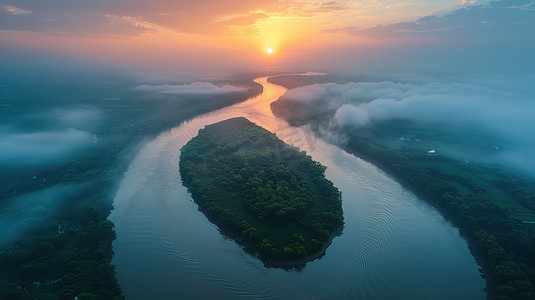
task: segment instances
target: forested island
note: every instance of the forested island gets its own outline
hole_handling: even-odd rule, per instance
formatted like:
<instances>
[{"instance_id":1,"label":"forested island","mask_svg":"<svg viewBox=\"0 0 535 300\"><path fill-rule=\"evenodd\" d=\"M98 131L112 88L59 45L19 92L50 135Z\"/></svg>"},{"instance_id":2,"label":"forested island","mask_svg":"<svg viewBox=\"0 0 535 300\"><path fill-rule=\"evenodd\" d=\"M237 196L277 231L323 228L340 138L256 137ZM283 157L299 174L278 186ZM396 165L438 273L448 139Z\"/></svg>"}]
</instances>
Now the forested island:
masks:
<instances>
[{"instance_id":1,"label":"forested island","mask_svg":"<svg viewBox=\"0 0 535 300\"><path fill-rule=\"evenodd\" d=\"M339 233L343 225L343 215L341 203L341 194L331 181L325 179L325 167L314 161L303 152L279 140L276 135L256 125L245 118L234 118L207 126L194 138L181 149L180 172L183 183L188 188L201 211L224 232L248 248L253 249L268 266L287 266L300 265L321 255L335 234Z\"/></svg>"},{"instance_id":2,"label":"forested island","mask_svg":"<svg viewBox=\"0 0 535 300\"><path fill-rule=\"evenodd\" d=\"M435 145L449 138L447 129L439 129L404 120L394 120L358 129L348 126L341 126L333 121L338 106L325 104L328 100L316 102L294 101L282 98L272 103L272 109L275 115L281 117L296 126L307 124L320 136L326 133L340 137L339 145L349 152L373 163L394 176L405 186L434 206L453 223L458 227L468 242L486 278L489 299L535 299L535 183L523 178L500 166L463 161L425 148L426 141L434 139ZM294 84L294 86L303 86L309 83L304 80L301 85Z\"/></svg>"}]
</instances>

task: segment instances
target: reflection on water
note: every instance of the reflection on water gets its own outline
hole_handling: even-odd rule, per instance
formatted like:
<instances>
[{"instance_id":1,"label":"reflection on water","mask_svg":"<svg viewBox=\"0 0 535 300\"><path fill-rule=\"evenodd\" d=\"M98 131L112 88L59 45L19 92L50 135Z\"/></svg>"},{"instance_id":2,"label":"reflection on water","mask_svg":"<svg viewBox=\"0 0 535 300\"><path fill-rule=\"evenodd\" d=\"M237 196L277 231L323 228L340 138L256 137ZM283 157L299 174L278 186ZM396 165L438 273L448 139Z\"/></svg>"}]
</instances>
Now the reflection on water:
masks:
<instances>
[{"instance_id":1,"label":"reflection on water","mask_svg":"<svg viewBox=\"0 0 535 300\"><path fill-rule=\"evenodd\" d=\"M484 282L466 243L455 229L433 209L374 166L346 153L337 147L317 139L304 129L292 127L271 114L270 104L285 92L284 88L266 82L266 77L255 80L264 86L263 94L251 100L198 117L162 134L147 144L134 160L126 173L115 198L114 209L110 218L116 225L117 239L114 243L115 255L113 261L117 268L117 276L128 299L345 299L485 299ZM245 252L239 245L221 235L216 226L206 220L181 183L178 170L179 149L193 137L206 125L237 116L243 116L278 135L281 139L306 151L316 160L327 166L326 176L342 191L345 222L343 234L335 238L323 257L307 264L303 270L268 269L258 260Z\"/></svg>"}]
</instances>

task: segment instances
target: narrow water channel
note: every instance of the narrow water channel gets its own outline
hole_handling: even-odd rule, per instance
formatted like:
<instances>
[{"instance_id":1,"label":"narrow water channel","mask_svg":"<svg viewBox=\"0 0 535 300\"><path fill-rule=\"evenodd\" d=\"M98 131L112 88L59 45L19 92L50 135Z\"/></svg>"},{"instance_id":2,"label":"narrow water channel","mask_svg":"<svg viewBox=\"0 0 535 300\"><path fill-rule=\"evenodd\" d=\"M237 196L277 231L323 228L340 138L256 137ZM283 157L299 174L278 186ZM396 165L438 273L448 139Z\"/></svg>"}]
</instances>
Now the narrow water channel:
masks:
<instances>
[{"instance_id":1,"label":"narrow water channel","mask_svg":"<svg viewBox=\"0 0 535 300\"><path fill-rule=\"evenodd\" d=\"M345 152L336 146L317 139L305 129L292 127L271 113L270 104L285 92L286 88L268 83L266 77L254 80L264 86L264 92L255 98L196 118L160 135L145 145L129 167L114 200L114 209L109 219L115 223L117 238L113 245L115 253L113 263L116 267L118 279L128 299L415 299L485 299L485 284L467 244L458 231L435 210L375 166ZM323 257L308 263L302 270L288 270L265 268L259 260L248 254L236 243L220 234L217 228L201 213L182 184L178 170L179 149L192 138L206 125L237 116L242 116L275 133L283 140L300 148L327 167L326 175L342 192L345 225L342 235L335 238Z\"/></svg>"}]
</instances>

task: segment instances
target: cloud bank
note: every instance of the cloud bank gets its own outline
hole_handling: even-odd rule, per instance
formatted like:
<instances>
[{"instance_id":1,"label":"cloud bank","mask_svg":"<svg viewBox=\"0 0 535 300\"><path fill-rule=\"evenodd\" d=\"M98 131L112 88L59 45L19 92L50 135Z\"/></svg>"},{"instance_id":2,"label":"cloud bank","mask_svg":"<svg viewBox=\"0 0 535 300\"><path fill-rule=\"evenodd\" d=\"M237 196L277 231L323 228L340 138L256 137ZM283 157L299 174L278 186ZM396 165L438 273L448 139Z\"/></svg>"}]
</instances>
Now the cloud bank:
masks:
<instances>
[{"instance_id":1,"label":"cloud bank","mask_svg":"<svg viewBox=\"0 0 535 300\"><path fill-rule=\"evenodd\" d=\"M346 104L339 108L336 114L337 121L341 124L359 127L382 121L394 119L405 119L426 122L451 123L454 127L474 125L478 128L483 129L515 139L519 137L526 137L526 132L530 128L535 128L535 119L531 118L529 112L535 110L535 99L530 99L530 95L516 95L501 91L497 91L490 88L458 83L439 83L435 82L421 85L387 82L371 83L364 88L357 83L343 88L340 95L333 94L334 98L360 94L362 99L371 100L360 104ZM366 89L374 90L366 93Z\"/></svg>"},{"instance_id":2,"label":"cloud bank","mask_svg":"<svg viewBox=\"0 0 535 300\"><path fill-rule=\"evenodd\" d=\"M224 94L231 93L247 92L247 89L243 87L239 87L231 85L225 85L219 86L212 83L206 82L194 82L190 84L178 85L172 85L168 84L162 85L146 85L146 84L135 87L136 90L153 92L167 94L174 94L178 95L182 94L197 95Z\"/></svg>"},{"instance_id":3,"label":"cloud bank","mask_svg":"<svg viewBox=\"0 0 535 300\"><path fill-rule=\"evenodd\" d=\"M22 166L48 164L55 160L70 157L75 153L93 144L93 135L90 131L99 123L100 113L94 108L55 108L47 111L20 116L0 123L0 166L18 167Z\"/></svg>"},{"instance_id":4,"label":"cloud bank","mask_svg":"<svg viewBox=\"0 0 535 300\"><path fill-rule=\"evenodd\" d=\"M434 82L423 84L401 83L385 81L377 82L338 84L323 84L304 87L288 91L282 100L297 103L302 107L328 107L334 112L332 121L343 127L350 127L358 130L367 129L394 120L405 120L417 122L421 126L427 126L438 133L450 133L454 136L460 132L472 143L495 145L502 149L492 158L503 164L512 164L525 171L533 174L535 163L532 158L535 153L535 142L533 135L535 120L532 116L535 109L535 88L527 89L524 85L519 89L499 89L481 85L453 82ZM512 77L511 80L520 80L521 77Z\"/></svg>"},{"instance_id":5,"label":"cloud bank","mask_svg":"<svg viewBox=\"0 0 535 300\"><path fill-rule=\"evenodd\" d=\"M373 40L377 46L361 47L355 45L353 51L338 54L344 61L336 63L339 68L355 67L386 71L428 73L438 74L443 73L474 73L472 72L531 74L535 73L535 61L531 58L535 50L535 41L532 37L535 26L535 3L530 0L504 0L488 2L478 1L453 11L438 13L417 18L413 21L379 25L369 28L351 26L343 28L335 28L323 30L328 33L344 34L352 37Z\"/></svg>"},{"instance_id":6,"label":"cloud bank","mask_svg":"<svg viewBox=\"0 0 535 300\"><path fill-rule=\"evenodd\" d=\"M341 32L351 35L364 36L376 39L409 38L428 37L474 40L493 40L502 41L525 36L531 32L535 25L535 3L530 0L505 0L489 2L477 3L440 15L432 15L423 17L411 22L405 22L388 25L380 25L370 28L358 28L352 27L329 30L333 32ZM513 35L503 35L509 33Z\"/></svg>"},{"instance_id":7,"label":"cloud bank","mask_svg":"<svg viewBox=\"0 0 535 300\"><path fill-rule=\"evenodd\" d=\"M234 1L212 0L157 0L149 2L126 0L107 1L103 0L85 1L50 0L45 2L36 0L4 0L5 4L0 7L0 51L5 52L5 60L10 63L19 57L22 64L48 53L59 53L54 59L63 64L65 56L83 57L113 65L118 64L128 67L167 69L171 66L193 69L203 68L248 69L255 66L273 70L278 69L330 71L364 69L389 72L443 73L448 72L535 73L535 61L531 58L535 50L535 39L531 38L535 22L535 6L530 0L474 1L426 1L414 2L399 0L377 1L320 1L238 0ZM268 59L260 51L273 46L277 51Z\"/></svg>"},{"instance_id":8,"label":"cloud bank","mask_svg":"<svg viewBox=\"0 0 535 300\"><path fill-rule=\"evenodd\" d=\"M2 208L2 214L0 214L0 247L8 244L9 242L22 236L29 230L53 218L57 217L57 212L62 202L72 197L85 188L85 185L56 185L36 192L30 193L12 198L9 205ZM45 178L33 178L37 181L47 179Z\"/></svg>"},{"instance_id":9,"label":"cloud bank","mask_svg":"<svg viewBox=\"0 0 535 300\"><path fill-rule=\"evenodd\" d=\"M2 149L0 156L0 165L5 165L22 166L30 164L36 164L47 163L55 159L69 157L73 152L77 151L93 142L93 136L86 132L71 128L69 129L40 132L22 133L0 132L0 149Z\"/></svg>"},{"instance_id":10,"label":"cloud bank","mask_svg":"<svg viewBox=\"0 0 535 300\"><path fill-rule=\"evenodd\" d=\"M77 1L61 0L40 1L34 0L23 1L5 0L5 5L0 6L0 29L30 31L64 35L78 34L97 35L116 35L135 36L145 33L155 31L157 26L167 27L179 32L198 34L221 35L230 34L229 26L240 26L253 24L259 19L266 18L266 14L255 12L261 8L265 11L279 11L283 9L277 0L239 0L235 1L213 0L179 0L175 1L159 0L148 2L142 1L120 0L114 1L98 0L81 2Z\"/></svg>"},{"instance_id":11,"label":"cloud bank","mask_svg":"<svg viewBox=\"0 0 535 300\"><path fill-rule=\"evenodd\" d=\"M423 14L460 4L456 0L431 1L416 3L399 0L357 2L344 0L331 1L289 0L235 0L231 1L219 0L154 0L149 2L134 0L116 0L112 1L102 0L85 1L51 0L45 2L38 0L4 0L0 10L0 29L33 31L54 34L89 34L134 36L153 31L159 26L173 29L178 32L216 36L231 35L236 32L251 32L247 30L234 31L233 29L252 25L270 18L295 18L300 19L320 17L316 23L365 22L371 19L373 24L391 20L398 21L419 13ZM356 20L352 15L363 16Z\"/></svg>"}]
</instances>

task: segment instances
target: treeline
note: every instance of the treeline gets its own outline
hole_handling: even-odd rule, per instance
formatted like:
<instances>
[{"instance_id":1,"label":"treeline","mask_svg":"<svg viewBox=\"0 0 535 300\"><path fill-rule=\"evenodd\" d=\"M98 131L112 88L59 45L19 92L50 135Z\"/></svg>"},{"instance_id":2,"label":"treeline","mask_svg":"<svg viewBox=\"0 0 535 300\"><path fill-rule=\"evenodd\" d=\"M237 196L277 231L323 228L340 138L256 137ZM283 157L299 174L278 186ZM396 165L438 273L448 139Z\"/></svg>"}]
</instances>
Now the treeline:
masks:
<instances>
[{"instance_id":1,"label":"treeline","mask_svg":"<svg viewBox=\"0 0 535 300\"><path fill-rule=\"evenodd\" d=\"M116 280L114 266L109 263L113 254L112 242L115 238L112 221L106 220L107 213L103 212L99 206L93 206L87 210L86 215L80 226L61 235L23 240L2 252L0 256L0 263L11 276L4 284L6 285L4 293L4 299L72 299L76 296L82 295L83 299L124 299L122 292ZM22 283L22 288L14 288Z\"/></svg>"},{"instance_id":2,"label":"treeline","mask_svg":"<svg viewBox=\"0 0 535 300\"><path fill-rule=\"evenodd\" d=\"M98 143L77 156L36 168L23 168L0 173L0 209L5 206L21 191L27 193L51 187L57 184L68 185L84 185L82 189L61 200L58 211L42 220L40 228L35 228L13 243L0 251L0 299L72 299L76 296L80 299L123 299L122 293L115 277L115 271L111 261L113 255L112 242L115 237L113 225L107 218L112 208L113 196L118 181L131 160L137 154L137 148L142 141L197 115L242 101L262 92L262 86L240 77L241 84L249 87L247 92L220 96L197 97L193 103L189 98L158 99L130 98L123 101L104 101L97 103L92 99L85 105L96 106L106 116L100 128L95 129L98 134ZM58 232L58 224L64 224L65 231ZM31 110L34 102L29 102L24 108ZM63 102L57 104L66 106Z\"/></svg>"},{"instance_id":3,"label":"treeline","mask_svg":"<svg viewBox=\"0 0 535 300\"><path fill-rule=\"evenodd\" d=\"M173 97L162 99L153 99L156 95L130 95L123 101L106 101L96 102L92 98L86 102L76 103L80 106L94 107L104 114L103 121L91 129L91 133L96 133L98 142L85 152L73 157L55 161L50 164L40 167L22 167L18 169L13 168L0 173L0 181L4 184L0 185L0 209L14 195L21 191L28 193L52 186L58 183L70 182L85 183L90 180L100 179L105 175L118 169L123 169L136 154L135 147L141 142L198 115L246 100L262 92L262 86L244 78L239 78L240 84L247 87L247 92L222 95L212 95ZM32 108L32 102L26 103L23 108L18 107L12 114L19 114L26 109L28 115L46 109L36 104ZM54 103L59 107L64 108L69 106L63 98L63 102ZM35 180L34 176L47 181ZM47 109L56 108L52 106Z\"/></svg>"},{"instance_id":4,"label":"treeline","mask_svg":"<svg viewBox=\"0 0 535 300\"><path fill-rule=\"evenodd\" d=\"M193 139L181 149L180 172L184 185L190 190L193 198L208 218L222 229L247 245L253 246L261 257L272 259L291 259L317 254L330 239L331 233L342 226L343 220L341 204L341 195L331 182L324 177L325 168L305 154L279 140L275 135L243 118L235 118L211 125L199 131L199 135Z\"/></svg>"},{"instance_id":5,"label":"treeline","mask_svg":"<svg viewBox=\"0 0 535 300\"><path fill-rule=\"evenodd\" d=\"M440 164L446 164L451 167L462 163L454 159L442 156L421 154L409 151L381 148L357 137L347 130L346 136L348 136L347 149L375 162L380 166L396 176L409 187L435 206L460 228L463 234L467 238L486 274L490 297L494 299L535 299L535 232L530 225L508 217L508 211L504 204L506 201L516 201L533 212L535 200L529 184L517 177L509 177L502 173L491 184L483 184L481 178L471 175L482 171L477 169L470 172L457 172L440 168ZM509 195L509 199L502 199L496 193L495 187L502 187L501 191ZM489 168L485 172L498 172Z\"/></svg>"},{"instance_id":6,"label":"treeline","mask_svg":"<svg viewBox=\"0 0 535 300\"><path fill-rule=\"evenodd\" d=\"M517 176L513 176L509 177L502 174L499 178L493 181L496 185L502 188L508 195L526 208L530 210L535 212L535 186Z\"/></svg>"}]
</instances>

